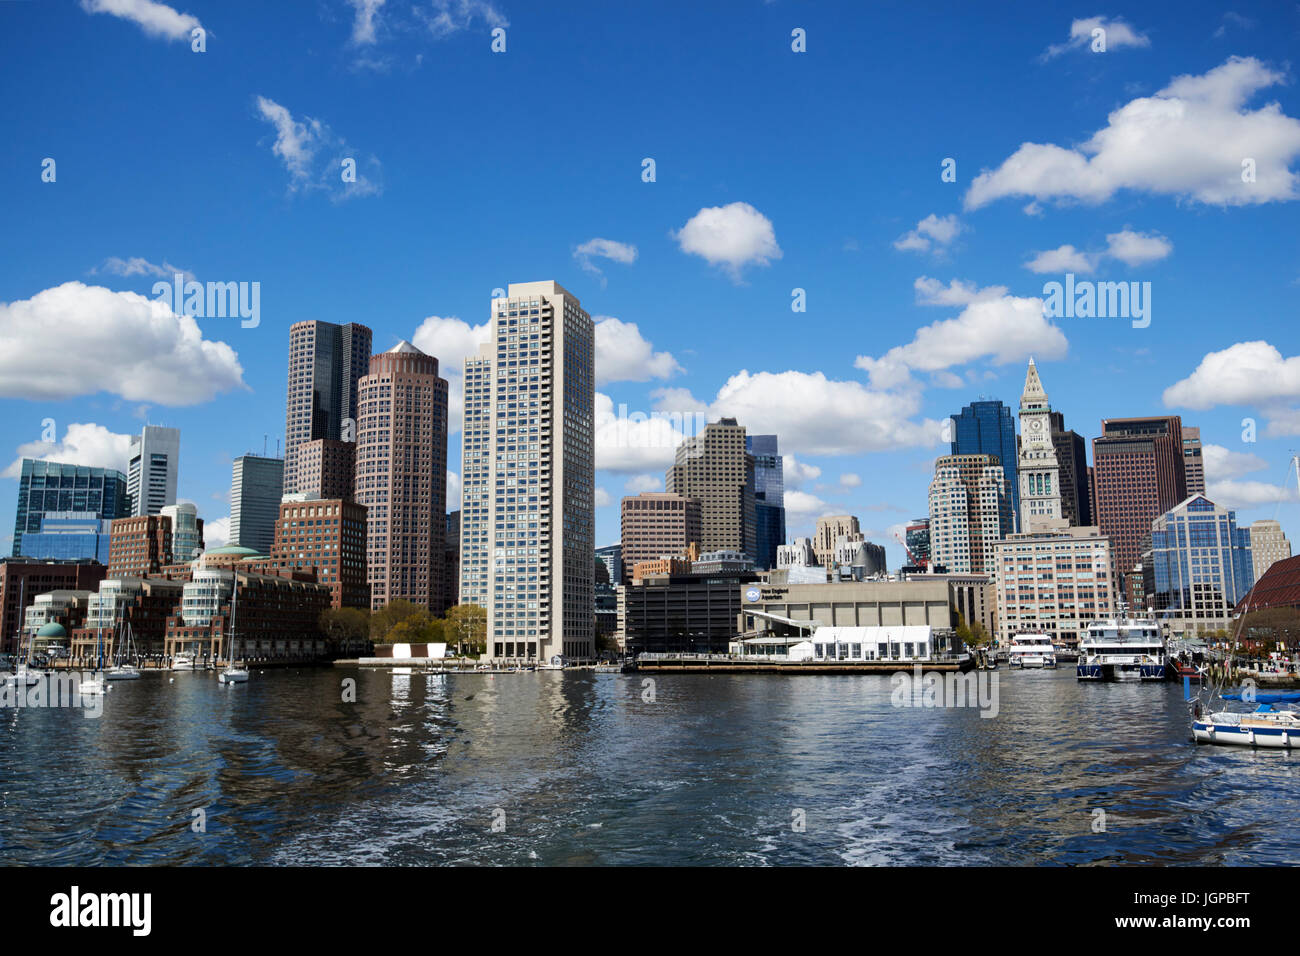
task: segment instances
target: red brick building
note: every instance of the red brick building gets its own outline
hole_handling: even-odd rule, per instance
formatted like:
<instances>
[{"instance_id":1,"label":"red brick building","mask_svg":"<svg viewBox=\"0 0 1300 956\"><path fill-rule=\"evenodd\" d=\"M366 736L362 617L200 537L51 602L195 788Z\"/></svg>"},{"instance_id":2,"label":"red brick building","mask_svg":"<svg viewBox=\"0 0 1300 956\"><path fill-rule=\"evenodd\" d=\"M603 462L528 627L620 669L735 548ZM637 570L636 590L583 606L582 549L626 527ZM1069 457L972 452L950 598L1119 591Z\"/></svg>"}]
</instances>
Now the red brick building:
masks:
<instances>
[{"instance_id":1,"label":"red brick building","mask_svg":"<svg viewBox=\"0 0 1300 956\"><path fill-rule=\"evenodd\" d=\"M162 566L172 564L171 519L163 515L147 515L113 520L111 531L108 577L135 577L142 578L160 575Z\"/></svg>"},{"instance_id":2,"label":"red brick building","mask_svg":"<svg viewBox=\"0 0 1300 956\"><path fill-rule=\"evenodd\" d=\"M353 497L356 443L332 439L317 439L299 445L297 449L297 491L311 497L352 501Z\"/></svg>"},{"instance_id":3,"label":"red brick building","mask_svg":"<svg viewBox=\"0 0 1300 956\"><path fill-rule=\"evenodd\" d=\"M48 561L19 558L0 558L0 652L13 653L17 650L16 638L26 610L19 603L29 607L36 595L57 590L88 591L96 589L105 576L106 567L98 562Z\"/></svg>"},{"instance_id":4,"label":"red brick building","mask_svg":"<svg viewBox=\"0 0 1300 956\"><path fill-rule=\"evenodd\" d=\"M370 608L370 587L367 579L366 560L367 508L341 497L329 499L290 500L282 503L275 531L275 540L270 558L276 567L294 570L315 568L317 582L330 586L332 607ZM306 449L318 442L311 442L301 447Z\"/></svg>"}]
</instances>

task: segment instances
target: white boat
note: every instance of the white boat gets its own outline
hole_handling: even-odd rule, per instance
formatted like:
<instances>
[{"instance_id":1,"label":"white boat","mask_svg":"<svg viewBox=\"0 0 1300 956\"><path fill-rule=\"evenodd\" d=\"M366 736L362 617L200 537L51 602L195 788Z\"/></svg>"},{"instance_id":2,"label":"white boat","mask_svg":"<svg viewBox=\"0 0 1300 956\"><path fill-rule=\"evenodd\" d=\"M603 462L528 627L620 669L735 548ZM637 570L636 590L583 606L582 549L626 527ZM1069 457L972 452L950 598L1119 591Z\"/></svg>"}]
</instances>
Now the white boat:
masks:
<instances>
[{"instance_id":1,"label":"white boat","mask_svg":"<svg viewBox=\"0 0 1300 956\"><path fill-rule=\"evenodd\" d=\"M18 661L14 665L14 671L3 676L6 684L24 687L34 686L40 682L42 676L37 672L32 670L30 664L31 644L29 640L26 657L23 653L23 624L25 601L25 589L26 579L22 578L20 589L20 593L17 636L16 641Z\"/></svg>"},{"instance_id":2,"label":"white boat","mask_svg":"<svg viewBox=\"0 0 1300 956\"><path fill-rule=\"evenodd\" d=\"M1056 656L1050 635L1039 633L1013 634L1008 653L1008 666L1014 668L1055 668L1057 663Z\"/></svg>"},{"instance_id":3,"label":"white boat","mask_svg":"<svg viewBox=\"0 0 1300 956\"><path fill-rule=\"evenodd\" d=\"M1199 700L1194 702L1192 729L1194 739L1199 743L1285 749L1300 747L1300 716L1289 702L1284 710L1272 706L1276 702L1300 700L1300 692L1254 693L1251 701L1259 706L1254 710L1245 713L1226 710L1202 714ZM1223 695L1225 699L1243 699L1241 694Z\"/></svg>"},{"instance_id":4,"label":"white boat","mask_svg":"<svg viewBox=\"0 0 1300 956\"><path fill-rule=\"evenodd\" d=\"M189 670L196 670L195 657L191 654L182 652L177 654L173 657L170 669L174 671Z\"/></svg>"},{"instance_id":5,"label":"white boat","mask_svg":"<svg viewBox=\"0 0 1300 956\"><path fill-rule=\"evenodd\" d=\"M238 571L233 574L231 604L231 616L229 632L230 649L227 667L218 674L219 683L228 684L246 683L249 678L249 672L247 668L236 664L234 660L235 621L238 581Z\"/></svg>"},{"instance_id":6,"label":"white boat","mask_svg":"<svg viewBox=\"0 0 1300 956\"><path fill-rule=\"evenodd\" d=\"M1076 675L1079 680L1096 681L1160 681L1166 679L1167 650L1155 620L1121 617L1095 621L1089 624L1080 643Z\"/></svg>"},{"instance_id":7,"label":"white boat","mask_svg":"<svg viewBox=\"0 0 1300 956\"><path fill-rule=\"evenodd\" d=\"M110 681L139 679L141 671L129 662L133 654L133 640L129 623L125 629L125 645L115 664L103 672L103 678Z\"/></svg>"},{"instance_id":8,"label":"white boat","mask_svg":"<svg viewBox=\"0 0 1300 956\"><path fill-rule=\"evenodd\" d=\"M79 683L78 688L79 693L87 695L96 694L102 694L106 692L106 686L103 677L98 674L88 679L83 680Z\"/></svg>"}]
</instances>

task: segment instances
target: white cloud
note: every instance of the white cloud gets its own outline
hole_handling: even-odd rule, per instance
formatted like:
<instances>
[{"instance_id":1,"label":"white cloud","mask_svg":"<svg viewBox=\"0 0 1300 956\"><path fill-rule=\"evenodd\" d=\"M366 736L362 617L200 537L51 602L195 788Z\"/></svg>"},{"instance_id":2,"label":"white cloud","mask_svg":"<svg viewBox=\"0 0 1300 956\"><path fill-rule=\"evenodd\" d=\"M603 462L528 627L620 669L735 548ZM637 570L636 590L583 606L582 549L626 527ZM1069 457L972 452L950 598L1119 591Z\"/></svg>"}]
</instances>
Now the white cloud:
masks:
<instances>
[{"instance_id":1,"label":"white cloud","mask_svg":"<svg viewBox=\"0 0 1300 956\"><path fill-rule=\"evenodd\" d=\"M1106 236L1108 244L1106 255L1119 260L1130 266L1137 266L1165 258L1173 251L1173 244L1165 237L1157 233L1145 234L1126 229Z\"/></svg>"},{"instance_id":2,"label":"white cloud","mask_svg":"<svg viewBox=\"0 0 1300 956\"><path fill-rule=\"evenodd\" d=\"M355 11L355 17L351 42L358 46L374 44L377 38L376 31L379 11L384 6L385 0L347 0Z\"/></svg>"},{"instance_id":3,"label":"white cloud","mask_svg":"<svg viewBox=\"0 0 1300 956\"><path fill-rule=\"evenodd\" d=\"M605 316L596 316L595 321L595 369L597 385L620 381L644 381L654 378L665 379L683 370L672 354L666 351L654 352L651 343L642 337L637 324Z\"/></svg>"},{"instance_id":4,"label":"white cloud","mask_svg":"<svg viewBox=\"0 0 1300 956\"><path fill-rule=\"evenodd\" d=\"M915 282L919 301L924 304L953 302L965 305L959 316L919 328L910 344L892 348L881 358L859 355L854 364L869 373L874 388L896 388L910 383L912 371L936 372L979 359L988 359L994 366L1023 361L1032 356L1049 360L1064 358L1069 348L1064 332L1044 317L1041 298L1009 296L1003 286L976 290L972 284L953 282L946 288L936 281L923 277Z\"/></svg>"},{"instance_id":5,"label":"white cloud","mask_svg":"<svg viewBox=\"0 0 1300 956\"><path fill-rule=\"evenodd\" d=\"M81 0L81 8L91 14L105 13L135 23L148 35L172 41L190 41L193 29L202 25L197 18L187 13L183 14L168 5L147 0Z\"/></svg>"},{"instance_id":6,"label":"white cloud","mask_svg":"<svg viewBox=\"0 0 1300 956\"><path fill-rule=\"evenodd\" d=\"M635 262L638 254L637 248L633 245L602 238L594 238L574 248L573 258L584 270L603 278L602 270L591 260L598 257L629 265Z\"/></svg>"},{"instance_id":7,"label":"white cloud","mask_svg":"<svg viewBox=\"0 0 1300 956\"><path fill-rule=\"evenodd\" d=\"M680 426L684 424L680 416L656 417L621 406L616 410L611 396L597 391L594 408L596 465L598 469L626 474L646 472L653 469L665 469L674 462L676 447L687 437Z\"/></svg>"},{"instance_id":8,"label":"white cloud","mask_svg":"<svg viewBox=\"0 0 1300 956\"><path fill-rule=\"evenodd\" d=\"M217 519L204 521L204 549L209 550L230 544L231 532L230 526L231 520L228 515Z\"/></svg>"},{"instance_id":9,"label":"white cloud","mask_svg":"<svg viewBox=\"0 0 1300 956\"><path fill-rule=\"evenodd\" d=\"M607 490L602 487L597 487L593 497L594 506L598 508L608 506L613 504L613 499Z\"/></svg>"},{"instance_id":10,"label":"white cloud","mask_svg":"<svg viewBox=\"0 0 1300 956\"><path fill-rule=\"evenodd\" d=\"M93 423L73 423L68 425L63 440L57 443L34 441L19 445L15 459L0 475L5 478L16 478L20 476L22 459L27 458L36 460L115 469L126 472L131 435L114 433L104 426Z\"/></svg>"},{"instance_id":11,"label":"white cloud","mask_svg":"<svg viewBox=\"0 0 1300 956\"><path fill-rule=\"evenodd\" d=\"M1173 252L1173 243L1158 233L1142 233L1126 228L1118 232L1106 235L1107 247L1103 251L1085 252L1067 244L1056 249L1038 252L1031 260L1025 263L1025 268L1036 273L1092 273L1104 259L1116 259L1131 267L1142 265L1165 258Z\"/></svg>"},{"instance_id":12,"label":"white cloud","mask_svg":"<svg viewBox=\"0 0 1300 956\"><path fill-rule=\"evenodd\" d=\"M446 502L448 511L454 511L461 509L461 497L462 487L459 474L448 469L446 472Z\"/></svg>"},{"instance_id":13,"label":"white cloud","mask_svg":"<svg viewBox=\"0 0 1300 956\"><path fill-rule=\"evenodd\" d=\"M1127 47L1145 48L1150 46L1149 38L1141 34L1121 19L1110 19L1100 16L1072 20L1069 40L1063 43L1050 46L1039 58L1046 61L1072 50L1093 48L1093 30L1104 29L1105 51Z\"/></svg>"},{"instance_id":14,"label":"white cloud","mask_svg":"<svg viewBox=\"0 0 1300 956\"><path fill-rule=\"evenodd\" d=\"M833 510L832 506L818 496L799 490L787 490L784 495L784 505L786 510L787 530L787 539L805 535L797 534L796 529L809 527L818 518L828 514Z\"/></svg>"},{"instance_id":15,"label":"white cloud","mask_svg":"<svg viewBox=\"0 0 1300 956\"><path fill-rule=\"evenodd\" d=\"M1091 273L1095 267L1096 256L1078 250L1073 246L1067 244L1053 250L1040 251L1029 261L1025 263L1025 268L1036 273Z\"/></svg>"},{"instance_id":16,"label":"white cloud","mask_svg":"<svg viewBox=\"0 0 1300 956\"><path fill-rule=\"evenodd\" d=\"M734 280L739 281L740 271L746 265L769 265L771 260L782 258L782 252L776 241L772 222L749 203L734 202L722 207L707 207L700 209L674 236L683 252L700 256L713 265L723 267Z\"/></svg>"},{"instance_id":17,"label":"white cloud","mask_svg":"<svg viewBox=\"0 0 1300 956\"><path fill-rule=\"evenodd\" d=\"M192 405L211 400L217 393L245 387L237 353L226 343L206 340L194 317L174 315L168 305L132 292L119 292L74 281L41 291L29 299L0 304L0 397L29 399L59 399L105 391L129 401L175 406ZM239 329L228 320L216 320L223 329Z\"/></svg>"},{"instance_id":18,"label":"white cloud","mask_svg":"<svg viewBox=\"0 0 1300 956\"><path fill-rule=\"evenodd\" d=\"M178 274L182 275L184 281L195 281L196 275L189 270L175 266L164 260L161 265L155 264L141 257L132 257L128 259L117 257L109 257L97 268L91 268L91 274L102 272L123 277L143 276L171 280Z\"/></svg>"},{"instance_id":19,"label":"white cloud","mask_svg":"<svg viewBox=\"0 0 1300 956\"><path fill-rule=\"evenodd\" d=\"M437 38L442 38L468 28L480 20L490 28L509 26L509 22L496 6L486 0L433 0L430 11L426 12L418 6L414 8L414 12L423 19L430 32Z\"/></svg>"},{"instance_id":20,"label":"white cloud","mask_svg":"<svg viewBox=\"0 0 1300 956\"><path fill-rule=\"evenodd\" d=\"M1204 410L1220 405L1248 406L1253 405L1268 406L1300 399L1300 356L1284 358L1278 349L1264 340L1237 343L1223 350L1206 354L1191 375L1164 390L1162 398L1166 406Z\"/></svg>"},{"instance_id":21,"label":"white cloud","mask_svg":"<svg viewBox=\"0 0 1300 956\"><path fill-rule=\"evenodd\" d=\"M893 243L896 249L907 251L927 252L932 250L937 253L944 251L964 228L955 214L942 217L932 214L919 221L915 229L907 232Z\"/></svg>"},{"instance_id":22,"label":"white cloud","mask_svg":"<svg viewBox=\"0 0 1300 956\"><path fill-rule=\"evenodd\" d=\"M798 461L795 456L787 454L783 456L783 481L787 492L791 489L798 489L808 482L814 481L822 475L822 469L817 466Z\"/></svg>"},{"instance_id":23,"label":"white cloud","mask_svg":"<svg viewBox=\"0 0 1300 956\"><path fill-rule=\"evenodd\" d=\"M1268 462L1259 456L1252 453L1237 452L1216 444L1205 444L1202 449L1203 464L1206 478L1209 482L1231 479L1253 472L1263 470L1268 467Z\"/></svg>"},{"instance_id":24,"label":"white cloud","mask_svg":"<svg viewBox=\"0 0 1300 956\"><path fill-rule=\"evenodd\" d=\"M1276 101L1252 111L1244 106L1260 90L1282 83L1285 77L1253 58L1233 57L1202 76L1178 76L1154 96L1137 98L1109 114L1108 124L1077 148L1026 142L996 169L979 173L964 199L966 209L975 209L1004 197L1023 196L1039 200L1103 202L1123 188L1189 198L1208 204L1241 205L1297 198L1297 176L1288 166L1300 153L1300 121L1284 115ZM1243 182L1243 157L1254 160L1254 182Z\"/></svg>"},{"instance_id":25,"label":"white cloud","mask_svg":"<svg viewBox=\"0 0 1300 956\"><path fill-rule=\"evenodd\" d=\"M281 104L259 95L256 104L261 118L274 127L277 136L271 150L283 163L290 176L289 192L323 190L335 201L382 194L382 166L374 155L361 155L321 121L304 116L300 122ZM355 181L343 181L346 160L352 160Z\"/></svg>"},{"instance_id":26,"label":"white cloud","mask_svg":"<svg viewBox=\"0 0 1300 956\"><path fill-rule=\"evenodd\" d=\"M857 473L847 472L840 476L839 482L841 486L848 488L853 488L860 487L862 483L862 479Z\"/></svg>"},{"instance_id":27,"label":"white cloud","mask_svg":"<svg viewBox=\"0 0 1300 956\"><path fill-rule=\"evenodd\" d=\"M1226 508L1246 508L1273 503L1290 502L1300 500L1300 494L1293 485L1279 485L1258 481L1225 480L1217 482L1207 482L1206 496L1215 503Z\"/></svg>"},{"instance_id":28,"label":"white cloud","mask_svg":"<svg viewBox=\"0 0 1300 956\"><path fill-rule=\"evenodd\" d=\"M424 319L411 338L412 344L427 354L438 359L440 375L448 380L449 392L449 433L453 434L461 430L463 422L463 371L465 359L478 354L480 346L490 341L492 332L488 323L474 326L456 317L442 317L434 315Z\"/></svg>"},{"instance_id":29,"label":"white cloud","mask_svg":"<svg viewBox=\"0 0 1300 956\"><path fill-rule=\"evenodd\" d=\"M625 483L625 490L630 494L634 495L642 493L662 490L663 482L661 477L651 474L641 474L629 478Z\"/></svg>"}]
</instances>

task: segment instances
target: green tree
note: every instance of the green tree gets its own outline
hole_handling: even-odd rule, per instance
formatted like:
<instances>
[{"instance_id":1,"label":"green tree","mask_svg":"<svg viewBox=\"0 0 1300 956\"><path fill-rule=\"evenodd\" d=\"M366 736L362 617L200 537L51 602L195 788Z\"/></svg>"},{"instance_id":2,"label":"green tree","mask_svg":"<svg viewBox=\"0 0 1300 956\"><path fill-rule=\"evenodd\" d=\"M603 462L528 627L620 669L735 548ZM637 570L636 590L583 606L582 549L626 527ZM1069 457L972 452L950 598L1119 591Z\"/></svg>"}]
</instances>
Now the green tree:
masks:
<instances>
[{"instance_id":1,"label":"green tree","mask_svg":"<svg viewBox=\"0 0 1300 956\"><path fill-rule=\"evenodd\" d=\"M333 643L336 649L356 647L367 640L370 632L371 616L369 612L360 608L345 607L343 608L328 608L322 612L319 621L320 628Z\"/></svg>"},{"instance_id":2,"label":"green tree","mask_svg":"<svg viewBox=\"0 0 1300 956\"><path fill-rule=\"evenodd\" d=\"M480 654L486 652L486 610L480 606L471 604L453 606L447 611L445 632L447 643L455 643L458 654Z\"/></svg>"},{"instance_id":3,"label":"green tree","mask_svg":"<svg viewBox=\"0 0 1300 956\"><path fill-rule=\"evenodd\" d=\"M423 613L427 618L429 611L409 601L398 599L371 613L370 630L371 639L376 643L394 643L388 633L396 626L412 616Z\"/></svg>"},{"instance_id":4,"label":"green tree","mask_svg":"<svg viewBox=\"0 0 1300 956\"><path fill-rule=\"evenodd\" d=\"M990 643L990 636L987 630L981 622L976 621L970 629L971 636L969 642L975 646L982 646Z\"/></svg>"}]
</instances>

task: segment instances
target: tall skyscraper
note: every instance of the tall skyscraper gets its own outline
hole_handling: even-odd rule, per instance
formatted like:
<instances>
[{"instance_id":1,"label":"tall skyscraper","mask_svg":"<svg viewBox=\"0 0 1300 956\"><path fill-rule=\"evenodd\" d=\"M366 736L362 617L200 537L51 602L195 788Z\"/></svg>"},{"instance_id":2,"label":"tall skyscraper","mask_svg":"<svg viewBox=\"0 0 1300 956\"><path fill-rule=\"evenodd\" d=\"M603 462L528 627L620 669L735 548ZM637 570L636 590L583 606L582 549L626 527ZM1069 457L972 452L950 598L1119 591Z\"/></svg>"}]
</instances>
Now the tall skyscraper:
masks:
<instances>
[{"instance_id":1,"label":"tall skyscraper","mask_svg":"<svg viewBox=\"0 0 1300 956\"><path fill-rule=\"evenodd\" d=\"M367 508L367 565L372 607L377 610L396 600L406 600L442 615L448 605L444 582L446 518L446 467L448 420L448 383L439 374L438 360L403 340L388 351L371 357L369 373L358 381L357 428L354 500Z\"/></svg>"},{"instance_id":2,"label":"tall skyscraper","mask_svg":"<svg viewBox=\"0 0 1300 956\"><path fill-rule=\"evenodd\" d=\"M703 523L701 552L730 550L743 552L753 560L757 550L757 528L754 457L746 449L746 430L733 418L722 418L719 422L707 424L702 433L688 438L677 447L675 463L666 472L665 485L668 492L699 499L702 504Z\"/></svg>"},{"instance_id":3,"label":"tall skyscraper","mask_svg":"<svg viewBox=\"0 0 1300 956\"><path fill-rule=\"evenodd\" d=\"M861 537L859 519L851 515L834 515L817 518L813 540L813 548L819 565L828 569L834 566L836 545L840 538L846 536L856 536Z\"/></svg>"},{"instance_id":4,"label":"tall skyscraper","mask_svg":"<svg viewBox=\"0 0 1300 956\"><path fill-rule=\"evenodd\" d=\"M270 555L273 546L283 488L284 460L247 454L235 459L232 467L230 544L252 549L263 555Z\"/></svg>"},{"instance_id":5,"label":"tall skyscraper","mask_svg":"<svg viewBox=\"0 0 1300 956\"><path fill-rule=\"evenodd\" d=\"M929 520L931 563L945 567L951 573L993 573L995 564L994 547L999 540L1012 531L1013 522L1011 497L1007 488L1004 468L995 455L946 455L936 460L934 477L929 488Z\"/></svg>"},{"instance_id":6,"label":"tall skyscraper","mask_svg":"<svg viewBox=\"0 0 1300 956\"><path fill-rule=\"evenodd\" d=\"M623 497L621 504L621 560L625 570L623 579L611 581L615 585L629 582L635 564L660 558L685 556L693 543L698 549L702 534L702 505L699 499L671 493L644 493L637 496Z\"/></svg>"},{"instance_id":7,"label":"tall skyscraper","mask_svg":"<svg viewBox=\"0 0 1300 956\"><path fill-rule=\"evenodd\" d=\"M1186 487L1187 495L1204 494L1206 490L1203 455L1200 428L1184 426L1181 431Z\"/></svg>"},{"instance_id":8,"label":"tall skyscraper","mask_svg":"<svg viewBox=\"0 0 1300 956\"><path fill-rule=\"evenodd\" d=\"M1102 533L1112 539L1121 591L1131 605L1137 603L1141 574L1135 574L1143 537L1151 532L1154 519L1175 507L1187 498L1181 422L1178 416L1146 418L1103 419L1101 435L1093 440L1093 471L1094 517Z\"/></svg>"},{"instance_id":9,"label":"tall skyscraper","mask_svg":"<svg viewBox=\"0 0 1300 956\"><path fill-rule=\"evenodd\" d=\"M180 429L146 425L139 436L131 436L127 477L127 491L132 501L131 516L158 515L162 507L176 502L179 459Z\"/></svg>"},{"instance_id":10,"label":"tall skyscraper","mask_svg":"<svg viewBox=\"0 0 1300 956\"><path fill-rule=\"evenodd\" d=\"M356 442L323 438L301 443L296 449L297 493L325 499L350 499L354 491Z\"/></svg>"},{"instance_id":11,"label":"tall skyscraper","mask_svg":"<svg viewBox=\"0 0 1300 956\"><path fill-rule=\"evenodd\" d=\"M549 660L554 657L590 658L594 653L594 324L577 299L556 282L510 283L506 296L492 300L492 340L465 364L461 529L461 603L481 604L486 610L489 659Z\"/></svg>"},{"instance_id":12,"label":"tall skyscraper","mask_svg":"<svg viewBox=\"0 0 1300 956\"><path fill-rule=\"evenodd\" d=\"M1050 416L1052 438L1060 474L1062 515L1071 527L1085 527L1093 525L1086 445L1085 439L1074 430L1066 430L1062 413L1058 411L1052 411Z\"/></svg>"},{"instance_id":13,"label":"tall skyscraper","mask_svg":"<svg viewBox=\"0 0 1300 956\"><path fill-rule=\"evenodd\" d=\"M1143 561L1144 589L1148 604L1167 635L1189 637L1200 632L1230 632L1232 611L1254 583L1250 530L1236 526L1235 512L1214 504L1202 495L1194 495L1152 521L1150 553Z\"/></svg>"},{"instance_id":14,"label":"tall skyscraper","mask_svg":"<svg viewBox=\"0 0 1300 956\"><path fill-rule=\"evenodd\" d=\"M1020 518L1018 527L1024 532L1057 529L1067 526L1062 511L1060 470L1052 437L1051 407L1032 358L1030 358L1019 410L1021 428L1017 468L1019 487Z\"/></svg>"},{"instance_id":15,"label":"tall skyscraper","mask_svg":"<svg viewBox=\"0 0 1300 956\"><path fill-rule=\"evenodd\" d=\"M118 470L23 459L21 463L13 541L13 556L21 557L68 560L95 559L107 565L111 520L131 514L126 477Z\"/></svg>"},{"instance_id":16,"label":"tall skyscraper","mask_svg":"<svg viewBox=\"0 0 1300 956\"><path fill-rule=\"evenodd\" d=\"M755 566L759 569L771 569L776 567L777 548L785 542L786 527L784 501L783 459L779 451L778 435L746 435L746 449L754 457L755 485L756 544Z\"/></svg>"},{"instance_id":17,"label":"tall skyscraper","mask_svg":"<svg viewBox=\"0 0 1300 956\"><path fill-rule=\"evenodd\" d=\"M930 566L931 562L930 528L929 517L913 519L905 528L905 545L910 557L910 561L915 567L926 568Z\"/></svg>"},{"instance_id":18,"label":"tall skyscraper","mask_svg":"<svg viewBox=\"0 0 1300 956\"><path fill-rule=\"evenodd\" d=\"M980 400L965 406L959 414L953 417L953 437L950 450L952 456L964 456L984 454L996 456L1004 474L1004 483L1011 501L1014 524L1020 513L1020 490L1016 475L1018 452L1014 418L1011 408L997 400Z\"/></svg>"},{"instance_id":19,"label":"tall skyscraper","mask_svg":"<svg viewBox=\"0 0 1300 956\"><path fill-rule=\"evenodd\" d=\"M1273 564L1291 557L1291 546L1278 521L1269 519L1261 519L1252 523L1249 527L1252 554L1254 579L1258 581Z\"/></svg>"},{"instance_id":20,"label":"tall skyscraper","mask_svg":"<svg viewBox=\"0 0 1300 956\"><path fill-rule=\"evenodd\" d=\"M172 532L172 560L177 563L193 560L203 549L203 519L197 517L197 508L193 503L184 502L162 507L160 514L170 519Z\"/></svg>"},{"instance_id":21,"label":"tall skyscraper","mask_svg":"<svg viewBox=\"0 0 1300 956\"><path fill-rule=\"evenodd\" d=\"M355 323L341 325L315 320L297 322L290 328L285 441L285 493L310 493L310 489L299 487L299 445L318 439L356 441L357 381L368 372L372 346L372 332L368 327Z\"/></svg>"}]
</instances>

